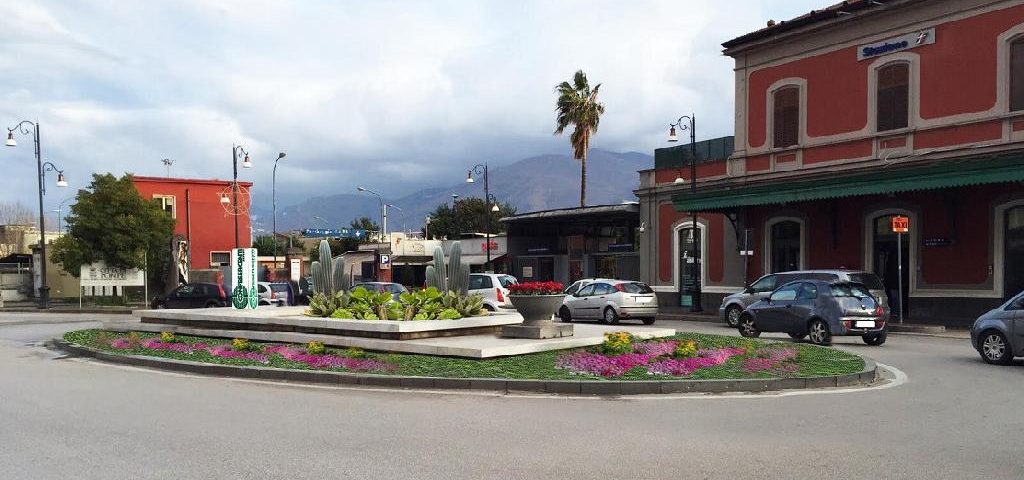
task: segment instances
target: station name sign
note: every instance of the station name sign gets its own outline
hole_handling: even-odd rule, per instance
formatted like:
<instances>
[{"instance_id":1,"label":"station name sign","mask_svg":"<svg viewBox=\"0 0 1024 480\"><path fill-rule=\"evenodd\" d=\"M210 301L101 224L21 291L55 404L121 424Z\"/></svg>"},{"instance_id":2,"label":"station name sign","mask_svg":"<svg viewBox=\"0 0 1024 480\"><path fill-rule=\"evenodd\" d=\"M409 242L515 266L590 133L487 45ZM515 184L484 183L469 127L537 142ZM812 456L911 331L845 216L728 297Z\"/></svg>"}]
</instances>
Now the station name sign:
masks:
<instances>
[{"instance_id":1,"label":"station name sign","mask_svg":"<svg viewBox=\"0 0 1024 480\"><path fill-rule=\"evenodd\" d=\"M888 39L875 43L859 46L857 52L858 60L873 58L930 44L935 43L935 29L931 28Z\"/></svg>"}]
</instances>

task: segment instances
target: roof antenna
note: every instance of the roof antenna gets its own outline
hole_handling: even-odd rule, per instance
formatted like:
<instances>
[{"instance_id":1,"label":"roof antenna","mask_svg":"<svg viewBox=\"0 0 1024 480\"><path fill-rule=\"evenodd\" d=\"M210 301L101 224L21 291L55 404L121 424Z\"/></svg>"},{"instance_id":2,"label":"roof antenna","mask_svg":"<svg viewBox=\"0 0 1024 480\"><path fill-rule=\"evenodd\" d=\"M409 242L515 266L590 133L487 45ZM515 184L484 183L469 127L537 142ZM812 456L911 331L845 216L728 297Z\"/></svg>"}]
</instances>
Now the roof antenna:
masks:
<instances>
[{"instance_id":1,"label":"roof antenna","mask_svg":"<svg viewBox=\"0 0 1024 480\"><path fill-rule=\"evenodd\" d=\"M176 161L168 158L165 158L160 161L165 165L166 169L166 176L170 178L170 168L173 164Z\"/></svg>"}]
</instances>

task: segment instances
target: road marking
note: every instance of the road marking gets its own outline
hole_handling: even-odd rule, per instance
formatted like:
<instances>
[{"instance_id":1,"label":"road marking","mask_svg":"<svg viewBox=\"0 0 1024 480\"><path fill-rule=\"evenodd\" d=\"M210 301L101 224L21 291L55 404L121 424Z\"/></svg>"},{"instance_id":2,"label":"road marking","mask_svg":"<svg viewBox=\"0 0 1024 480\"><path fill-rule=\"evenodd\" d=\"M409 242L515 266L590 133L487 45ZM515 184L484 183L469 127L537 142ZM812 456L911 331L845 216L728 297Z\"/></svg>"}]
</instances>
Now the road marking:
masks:
<instances>
[{"instance_id":1,"label":"road marking","mask_svg":"<svg viewBox=\"0 0 1024 480\"><path fill-rule=\"evenodd\" d=\"M475 390L425 389L337 385L325 385L297 382L221 377L175 372L152 368L115 364L82 357L78 357L68 360L119 369L187 378L203 378L276 387L301 388L323 390L417 394L540 399L619 401L750 399L776 398L793 396L854 393L887 389L899 386L909 381L907 375L899 369L880 363L876 363L882 373L889 373L894 377L883 383L869 386L791 390L751 393L700 393L678 394L622 395L576 395Z\"/></svg>"}]
</instances>

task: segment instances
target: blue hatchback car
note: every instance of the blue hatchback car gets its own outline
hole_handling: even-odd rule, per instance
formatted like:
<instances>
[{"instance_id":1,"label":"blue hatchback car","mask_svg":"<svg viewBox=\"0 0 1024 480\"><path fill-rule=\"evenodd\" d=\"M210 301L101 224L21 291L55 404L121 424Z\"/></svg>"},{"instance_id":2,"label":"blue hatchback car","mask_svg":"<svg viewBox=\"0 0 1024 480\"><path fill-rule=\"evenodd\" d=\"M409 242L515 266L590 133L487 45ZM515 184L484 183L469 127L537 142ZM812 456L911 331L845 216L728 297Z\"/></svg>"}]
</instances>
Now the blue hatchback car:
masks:
<instances>
[{"instance_id":1,"label":"blue hatchback car","mask_svg":"<svg viewBox=\"0 0 1024 480\"><path fill-rule=\"evenodd\" d=\"M807 338L814 344L829 345L833 335L861 336L867 345L882 345L887 337L885 309L863 284L851 282L816 280L799 280L787 283L748 307L741 313L738 329L744 337L757 337L763 332L785 332L795 339Z\"/></svg>"},{"instance_id":2,"label":"blue hatchback car","mask_svg":"<svg viewBox=\"0 0 1024 480\"><path fill-rule=\"evenodd\" d=\"M971 338L972 344L986 363L1006 365L1010 363L1015 356L1024 356L1024 291L1000 306L980 316L974 323L971 329Z\"/></svg>"}]
</instances>

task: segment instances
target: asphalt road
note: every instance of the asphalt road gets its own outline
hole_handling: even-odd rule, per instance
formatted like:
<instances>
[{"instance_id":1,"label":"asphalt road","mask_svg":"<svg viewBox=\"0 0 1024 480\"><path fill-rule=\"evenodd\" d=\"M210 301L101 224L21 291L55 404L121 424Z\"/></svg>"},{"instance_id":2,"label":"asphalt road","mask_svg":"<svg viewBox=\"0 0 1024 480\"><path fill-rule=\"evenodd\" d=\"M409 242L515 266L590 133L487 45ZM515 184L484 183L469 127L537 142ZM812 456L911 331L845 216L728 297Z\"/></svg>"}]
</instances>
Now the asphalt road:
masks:
<instances>
[{"instance_id":1,"label":"asphalt road","mask_svg":"<svg viewBox=\"0 0 1024 480\"><path fill-rule=\"evenodd\" d=\"M893 334L883 347L866 347L856 338L838 340L838 348L866 354L907 374L907 382L888 388L813 394L686 398L592 399L367 390L283 385L162 373L61 357L37 344L63 330L91 327L90 323L59 324L67 318L85 322L98 316L47 317L34 314L0 314L0 479L324 478L509 479L758 478L1024 479L1024 362L1007 368L985 365L965 340ZM731 330L707 324L664 322L685 329L731 334Z\"/></svg>"}]
</instances>

